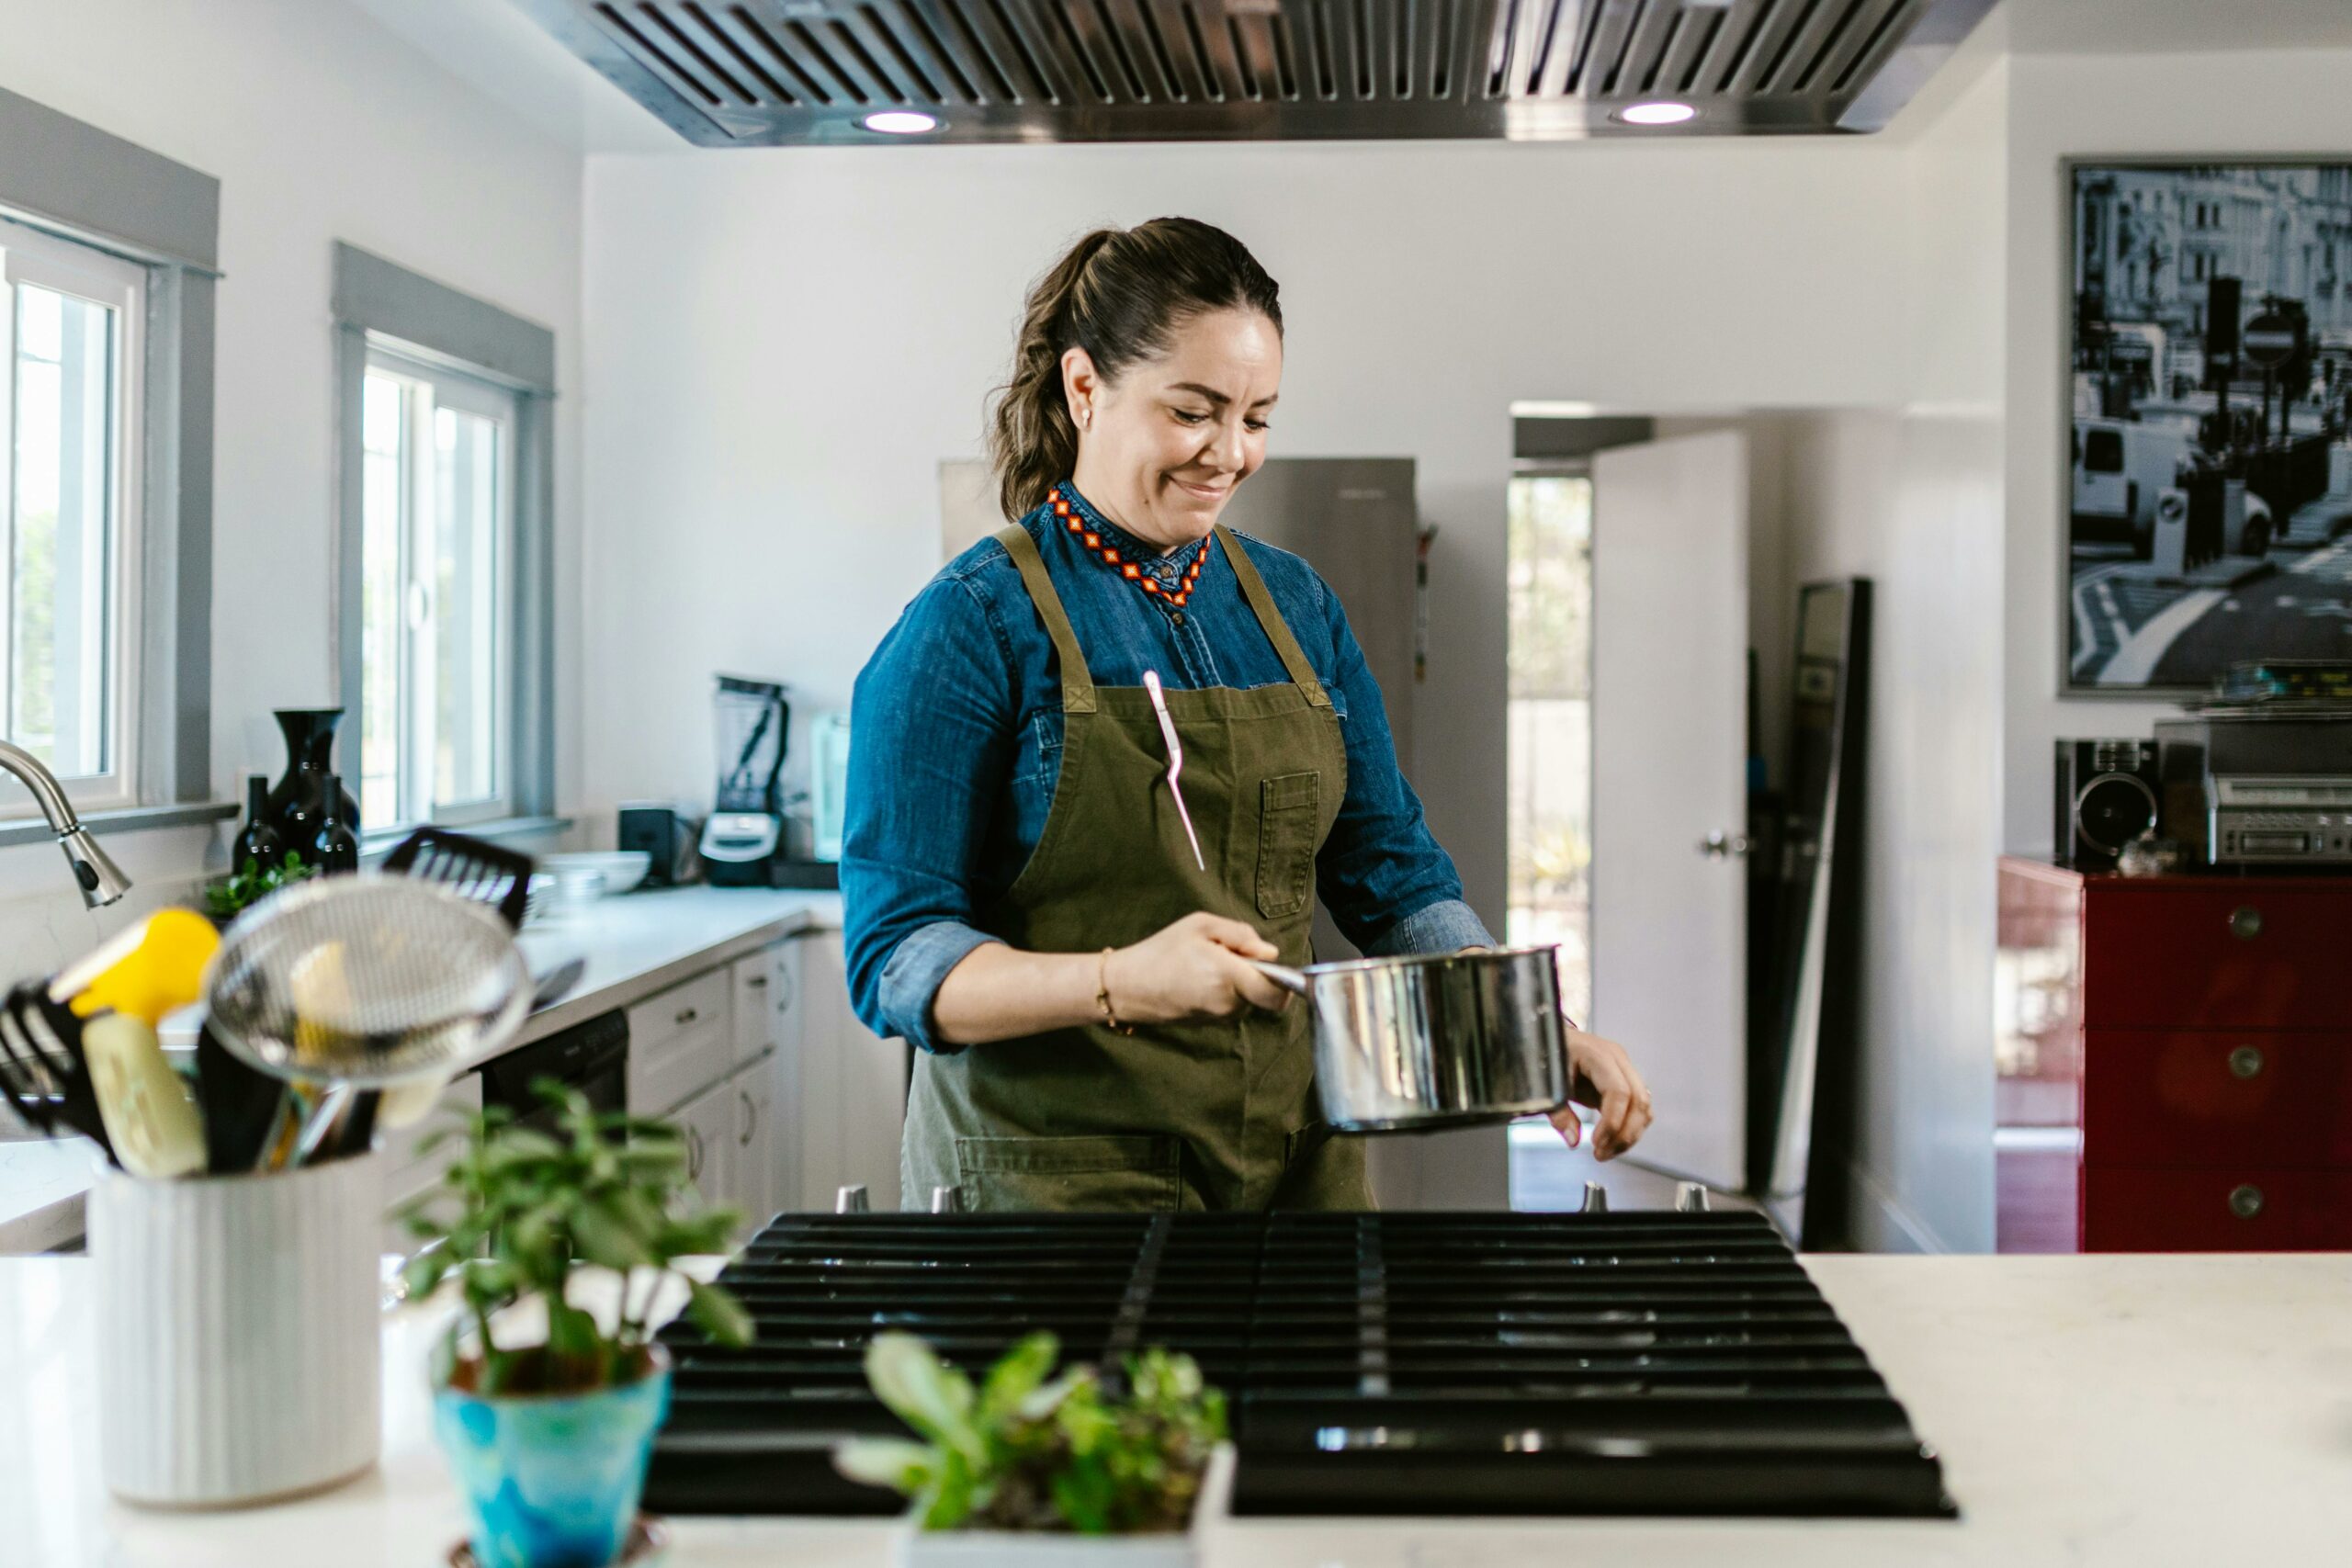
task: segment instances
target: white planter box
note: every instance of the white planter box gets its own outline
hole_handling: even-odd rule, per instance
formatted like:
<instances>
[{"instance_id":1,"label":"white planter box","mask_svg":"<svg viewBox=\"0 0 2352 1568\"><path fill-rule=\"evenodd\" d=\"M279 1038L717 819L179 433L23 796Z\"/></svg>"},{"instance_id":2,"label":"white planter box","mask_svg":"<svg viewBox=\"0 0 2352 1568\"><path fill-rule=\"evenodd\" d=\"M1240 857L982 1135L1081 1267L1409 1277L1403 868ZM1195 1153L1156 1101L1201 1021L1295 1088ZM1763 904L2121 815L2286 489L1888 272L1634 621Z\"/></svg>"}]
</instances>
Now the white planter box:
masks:
<instances>
[{"instance_id":1,"label":"white planter box","mask_svg":"<svg viewBox=\"0 0 2352 1568\"><path fill-rule=\"evenodd\" d=\"M978 1530L924 1531L908 1519L895 1532L892 1559L895 1568L1196 1568L1199 1543L1205 1523L1225 1517L1228 1507L1234 1457L1230 1444L1223 1444L1212 1453L1189 1530L1181 1534L1082 1536L1039 1532Z\"/></svg>"}]
</instances>

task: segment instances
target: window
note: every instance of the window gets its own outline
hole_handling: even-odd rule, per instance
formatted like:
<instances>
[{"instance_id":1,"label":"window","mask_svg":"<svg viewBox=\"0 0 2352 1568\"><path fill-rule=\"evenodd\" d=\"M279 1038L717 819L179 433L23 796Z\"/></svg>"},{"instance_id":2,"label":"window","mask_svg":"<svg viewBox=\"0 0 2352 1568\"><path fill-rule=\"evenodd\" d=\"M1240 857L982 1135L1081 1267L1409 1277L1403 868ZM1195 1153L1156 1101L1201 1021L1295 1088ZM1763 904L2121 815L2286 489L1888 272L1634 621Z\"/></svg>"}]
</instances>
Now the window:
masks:
<instances>
[{"instance_id":1,"label":"window","mask_svg":"<svg viewBox=\"0 0 2352 1568\"><path fill-rule=\"evenodd\" d=\"M2124 467L2124 451L2121 433L2111 428L2095 428L2089 432L2086 447L2084 465L2087 471L2102 473L2120 473Z\"/></svg>"},{"instance_id":2,"label":"window","mask_svg":"<svg viewBox=\"0 0 2352 1568\"><path fill-rule=\"evenodd\" d=\"M363 541L360 776L355 787L363 823L372 829L429 821L458 823L505 816L511 811L513 647L516 399L511 390L378 350L367 358L361 409Z\"/></svg>"},{"instance_id":3,"label":"window","mask_svg":"<svg viewBox=\"0 0 2352 1568\"><path fill-rule=\"evenodd\" d=\"M146 269L99 251L17 224L0 223L0 735L38 757L61 777L78 807L119 806L135 802L138 698L135 682L139 493L141 335L145 313ZM11 793L0 814L19 816L28 807Z\"/></svg>"}]
</instances>

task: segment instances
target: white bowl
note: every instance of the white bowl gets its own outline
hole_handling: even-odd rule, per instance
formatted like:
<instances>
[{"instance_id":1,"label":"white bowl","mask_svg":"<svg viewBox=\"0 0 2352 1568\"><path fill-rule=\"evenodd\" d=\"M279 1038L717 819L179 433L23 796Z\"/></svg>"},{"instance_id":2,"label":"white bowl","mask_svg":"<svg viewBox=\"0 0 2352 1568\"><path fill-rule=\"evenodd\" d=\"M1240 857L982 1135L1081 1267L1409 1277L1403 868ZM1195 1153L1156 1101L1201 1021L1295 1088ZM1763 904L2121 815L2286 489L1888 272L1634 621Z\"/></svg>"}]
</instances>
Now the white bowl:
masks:
<instances>
[{"instance_id":1,"label":"white bowl","mask_svg":"<svg viewBox=\"0 0 2352 1568\"><path fill-rule=\"evenodd\" d=\"M646 851L618 851L556 854L541 858L538 868L555 878L559 888L568 899L579 899L626 893L639 886L650 872L652 856Z\"/></svg>"}]
</instances>

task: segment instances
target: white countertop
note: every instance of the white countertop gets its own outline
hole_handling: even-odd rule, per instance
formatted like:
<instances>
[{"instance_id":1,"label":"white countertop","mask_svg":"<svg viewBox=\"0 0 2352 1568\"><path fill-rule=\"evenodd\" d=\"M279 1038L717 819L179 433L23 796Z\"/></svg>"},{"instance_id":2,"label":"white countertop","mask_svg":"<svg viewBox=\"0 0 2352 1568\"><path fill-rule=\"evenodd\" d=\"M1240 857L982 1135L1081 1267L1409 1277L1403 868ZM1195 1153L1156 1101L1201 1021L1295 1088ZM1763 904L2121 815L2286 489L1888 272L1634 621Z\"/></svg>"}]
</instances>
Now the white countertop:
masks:
<instances>
[{"instance_id":1,"label":"white countertop","mask_svg":"<svg viewBox=\"0 0 2352 1568\"><path fill-rule=\"evenodd\" d=\"M1219 1523L1208 1531L1204 1568L1503 1568L1589 1563L1622 1568L1721 1568L1727 1563L1864 1568L1918 1563L2081 1568L2343 1562L2352 1525L2352 1255L2286 1257L1810 1258L1806 1264L1943 1458L1960 1522L1325 1519ZM340 1568L428 1568L463 1531L462 1508L427 1434L424 1353L437 1320L427 1311L395 1315L387 1327L384 1458L368 1476L314 1499L265 1509L187 1515L129 1509L106 1498L97 1472L89 1264L84 1259L0 1259L0 1514L10 1557L52 1568L246 1568L254 1563L335 1563ZM677 1519L674 1564L879 1568L888 1561L887 1526L875 1521Z\"/></svg>"},{"instance_id":2,"label":"white countertop","mask_svg":"<svg viewBox=\"0 0 2352 1568\"><path fill-rule=\"evenodd\" d=\"M533 974L546 974L576 956L585 960L584 973L571 991L530 1019L515 1044L526 1043L606 1010L629 1005L675 982L799 931L840 928L841 898L833 892L697 887L640 891L575 906L557 905L546 918L528 923L517 938ZM54 1141L0 1141L0 1254L37 1252L66 1243L82 1234L82 1199L94 1179L98 1156L89 1141L78 1137Z\"/></svg>"}]
</instances>

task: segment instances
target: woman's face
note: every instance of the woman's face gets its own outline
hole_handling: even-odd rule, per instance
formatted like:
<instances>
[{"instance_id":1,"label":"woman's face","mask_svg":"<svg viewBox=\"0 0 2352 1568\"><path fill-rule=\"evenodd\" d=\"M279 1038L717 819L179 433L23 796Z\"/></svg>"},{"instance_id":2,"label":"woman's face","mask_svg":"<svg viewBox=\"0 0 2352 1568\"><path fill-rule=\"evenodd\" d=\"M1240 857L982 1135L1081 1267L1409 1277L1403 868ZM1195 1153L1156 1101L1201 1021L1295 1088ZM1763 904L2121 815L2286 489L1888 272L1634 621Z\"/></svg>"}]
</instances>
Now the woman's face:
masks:
<instances>
[{"instance_id":1,"label":"woman's face","mask_svg":"<svg viewBox=\"0 0 2352 1568\"><path fill-rule=\"evenodd\" d=\"M1262 465L1268 424L1278 394L1283 355L1281 336L1268 317L1254 310L1229 309L1197 315L1175 330L1164 355L1133 365L1114 382L1100 378L1087 351L1074 347L1063 356L1065 388L1080 436L1075 483L1080 493L1133 534L1169 549L1207 536L1238 485Z\"/></svg>"}]
</instances>

